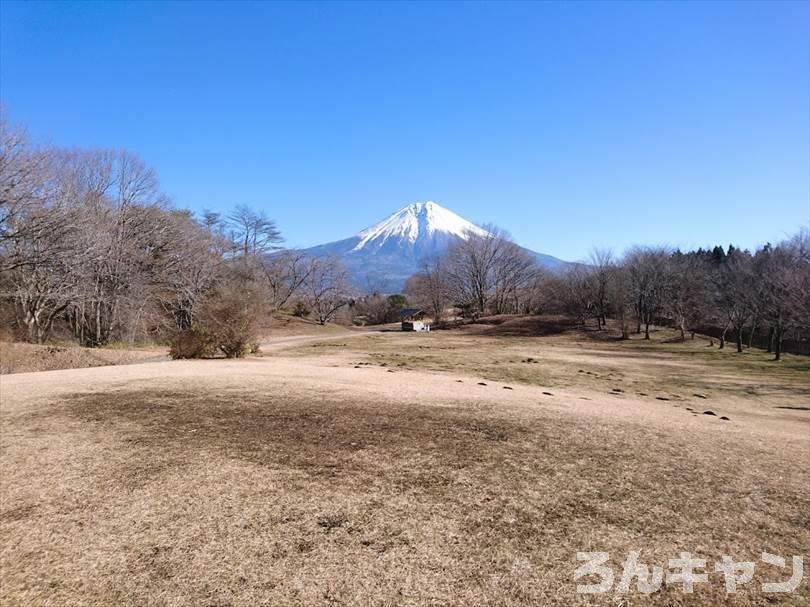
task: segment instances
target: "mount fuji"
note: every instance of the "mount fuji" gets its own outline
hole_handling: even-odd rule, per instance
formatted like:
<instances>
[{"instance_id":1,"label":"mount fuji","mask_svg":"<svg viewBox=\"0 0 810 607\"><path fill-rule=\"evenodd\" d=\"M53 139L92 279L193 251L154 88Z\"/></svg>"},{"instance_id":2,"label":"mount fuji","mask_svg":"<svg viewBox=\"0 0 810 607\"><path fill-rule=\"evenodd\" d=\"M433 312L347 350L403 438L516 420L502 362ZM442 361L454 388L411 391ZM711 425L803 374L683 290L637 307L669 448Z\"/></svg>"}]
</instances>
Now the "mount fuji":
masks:
<instances>
[{"instance_id":1,"label":"mount fuji","mask_svg":"<svg viewBox=\"0 0 810 607\"><path fill-rule=\"evenodd\" d=\"M471 234L486 235L486 231L433 201L412 203L400 209L385 219L349 238L309 248L306 252L319 257L335 256L344 263L354 284L370 290L397 291L402 289L406 280L419 270L421 260L441 253L460 240L466 240ZM569 264L554 257L524 249L543 267L557 272Z\"/></svg>"}]
</instances>

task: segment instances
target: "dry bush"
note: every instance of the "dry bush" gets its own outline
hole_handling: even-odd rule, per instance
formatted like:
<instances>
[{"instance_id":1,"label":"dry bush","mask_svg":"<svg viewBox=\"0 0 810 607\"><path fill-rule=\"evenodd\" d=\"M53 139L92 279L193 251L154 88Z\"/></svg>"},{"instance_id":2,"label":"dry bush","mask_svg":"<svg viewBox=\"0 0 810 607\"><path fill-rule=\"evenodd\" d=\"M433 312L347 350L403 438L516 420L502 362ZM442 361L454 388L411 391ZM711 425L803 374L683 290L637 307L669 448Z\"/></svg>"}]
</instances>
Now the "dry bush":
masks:
<instances>
[{"instance_id":1,"label":"dry bush","mask_svg":"<svg viewBox=\"0 0 810 607\"><path fill-rule=\"evenodd\" d=\"M228 358L242 358L252 351L258 340L258 323L265 310L265 305L258 291L250 288L243 289L236 285L227 285L216 293L207 303L202 316L204 325L211 333L217 348Z\"/></svg>"},{"instance_id":2,"label":"dry bush","mask_svg":"<svg viewBox=\"0 0 810 607\"><path fill-rule=\"evenodd\" d=\"M192 328L194 329L180 330L170 336L169 341L169 353L172 359L191 359L206 358L214 356L217 350L217 346L213 335L201 328Z\"/></svg>"},{"instance_id":3,"label":"dry bush","mask_svg":"<svg viewBox=\"0 0 810 607\"><path fill-rule=\"evenodd\" d=\"M195 318L192 328L178 331L170 339L170 355L174 358L204 358L214 356L218 351L228 358L241 358L250 353L258 353L259 329L261 321L268 312L266 300L262 291L254 282L240 280L229 280L221 283L207 298Z\"/></svg>"},{"instance_id":4,"label":"dry bush","mask_svg":"<svg viewBox=\"0 0 810 607\"><path fill-rule=\"evenodd\" d=\"M295 302L293 309L293 315L300 318L307 318L311 313L311 308L303 300L299 300Z\"/></svg>"}]
</instances>

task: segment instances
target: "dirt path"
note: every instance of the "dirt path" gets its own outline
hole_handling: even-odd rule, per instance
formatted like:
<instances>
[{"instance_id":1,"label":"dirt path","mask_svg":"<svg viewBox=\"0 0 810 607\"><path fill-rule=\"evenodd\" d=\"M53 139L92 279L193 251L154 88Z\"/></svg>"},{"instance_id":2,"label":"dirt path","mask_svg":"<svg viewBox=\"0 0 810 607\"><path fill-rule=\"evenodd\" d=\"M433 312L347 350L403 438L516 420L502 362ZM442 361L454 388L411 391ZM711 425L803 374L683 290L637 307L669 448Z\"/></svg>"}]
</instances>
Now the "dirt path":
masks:
<instances>
[{"instance_id":1,"label":"dirt path","mask_svg":"<svg viewBox=\"0 0 810 607\"><path fill-rule=\"evenodd\" d=\"M385 333L385 331L375 330L352 330L344 333L324 335L298 335L294 336L270 337L261 341L260 345L262 352L277 352L292 347L304 345L311 343L329 342L356 338L357 337Z\"/></svg>"}]
</instances>

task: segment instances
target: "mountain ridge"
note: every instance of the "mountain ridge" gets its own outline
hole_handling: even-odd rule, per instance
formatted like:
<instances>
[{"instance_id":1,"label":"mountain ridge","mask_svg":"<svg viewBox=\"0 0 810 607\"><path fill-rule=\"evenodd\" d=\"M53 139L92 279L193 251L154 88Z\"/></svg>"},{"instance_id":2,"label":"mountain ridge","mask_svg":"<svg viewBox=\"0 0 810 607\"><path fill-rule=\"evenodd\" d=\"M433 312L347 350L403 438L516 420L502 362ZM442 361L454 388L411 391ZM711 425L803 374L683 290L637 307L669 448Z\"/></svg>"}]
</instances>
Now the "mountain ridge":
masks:
<instances>
[{"instance_id":1,"label":"mountain ridge","mask_svg":"<svg viewBox=\"0 0 810 607\"><path fill-rule=\"evenodd\" d=\"M334 256L340 258L349 272L351 281L358 287L380 291L401 291L406 280L417 271L422 260L443 252L460 240L466 240L471 234L486 235L486 230L433 201L409 203L381 221L348 238L307 248L306 252L319 257ZM555 271L563 269L568 263L554 257L523 248L543 267Z\"/></svg>"}]
</instances>

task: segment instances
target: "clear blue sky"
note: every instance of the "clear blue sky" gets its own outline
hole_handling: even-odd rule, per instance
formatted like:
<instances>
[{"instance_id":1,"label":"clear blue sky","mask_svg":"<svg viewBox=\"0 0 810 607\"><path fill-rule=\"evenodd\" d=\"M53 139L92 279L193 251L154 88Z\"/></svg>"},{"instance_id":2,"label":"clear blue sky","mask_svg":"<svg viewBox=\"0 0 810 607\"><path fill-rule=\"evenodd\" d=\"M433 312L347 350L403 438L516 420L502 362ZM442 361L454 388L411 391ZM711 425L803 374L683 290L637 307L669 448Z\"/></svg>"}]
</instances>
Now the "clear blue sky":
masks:
<instances>
[{"instance_id":1,"label":"clear blue sky","mask_svg":"<svg viewBox=\"0 0 810 607\"><path fill-rule=\"evenodd\" d=\"M263 208L278 222L290 245L311 245L346 237L411 201L433 199L475 222L495 221L527 247L568 259L584 258L593 245L621 249L633 243L693 246L732 242L747 246L780 239L810 221L810 5L806 2L564 3L121 3L1 3L0 8L0 97L12 121L24 124L35 141L66 146L125 147L138 153L159 172L164 189L179 207L225 209L240 202Z\"/></svg>"}]
</instances>

